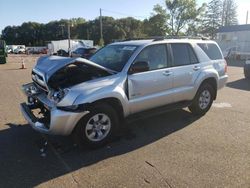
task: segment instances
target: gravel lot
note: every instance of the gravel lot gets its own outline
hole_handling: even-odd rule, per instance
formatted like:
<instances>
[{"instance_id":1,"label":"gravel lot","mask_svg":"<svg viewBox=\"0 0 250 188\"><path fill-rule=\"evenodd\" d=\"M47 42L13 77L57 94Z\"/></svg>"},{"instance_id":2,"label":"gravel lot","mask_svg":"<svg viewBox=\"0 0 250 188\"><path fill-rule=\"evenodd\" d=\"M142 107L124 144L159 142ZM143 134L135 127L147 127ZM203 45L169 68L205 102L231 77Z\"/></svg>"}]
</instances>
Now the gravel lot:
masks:
<instances>
[{"instance_id":1,"label":"gravel lot","mask_svg":"<svg viewBox=\"0 0 250 188\"><path fill-rule=\"evenodd\" d=\"M218 93L218 97L210 111L204 117L196 118L186 109L171 112L139 121L129 124L122 135L107 146L96 150L79 150L68 137L50 136L44 136L34 131L24 120L19 110L19 103L23 102L25 98L20 89L21 85L30 81L30 73L37 56L11 55L8 59L8 63L0 66L0 159L0 187L31 187L35 186L46 187L147 187L250 187L250 81L245 79L243 75L242 63L230 62L228 73L230 78L226 87ZM28 69L20 70L22 59L25 63ZM49 141L48 146L44 147L45 140Z\"/></svg>"}]
</instances>

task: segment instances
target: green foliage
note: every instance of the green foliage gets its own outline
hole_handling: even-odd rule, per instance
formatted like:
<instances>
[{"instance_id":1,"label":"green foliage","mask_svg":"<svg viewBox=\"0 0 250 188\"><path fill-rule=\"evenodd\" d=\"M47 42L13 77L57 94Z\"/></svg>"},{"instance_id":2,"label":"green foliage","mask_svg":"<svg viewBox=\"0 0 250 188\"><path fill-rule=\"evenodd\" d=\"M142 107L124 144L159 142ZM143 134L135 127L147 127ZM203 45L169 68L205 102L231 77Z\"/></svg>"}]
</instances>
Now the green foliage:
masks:
<instances>
[{"instance_id":1,"label":"green foliage","mask_svg":"<svg viewBox=\"0 0 250 188\"><path fill-rule=\"evenodd\" d=\"M185 33L185 35L192 36L196 36L203 35L202 30L203 32L204 25L203 21L205 16L206 6L207 6L206 3L203 3L202 6L197 9L198 14L195 19L191 20L188 24L187 29Z\"/></svg>"},{"instance_id":2,"label":"green foliage","mask_svg":"<svg viewBox=\"0 0 250 188\"><path fill-rule=\"evenodd\" d=\"M217 30L222 26L233 25L237 24L238 23L237 19L236 10L237 7L234 1L235 0L212 0L206 5L206 9L202 22L202 27L200 32L204 35L213 39L215 38Z\"/></svg>"},{"instance_id":3,"label":"green foliage","mask_svg":"<svg viewBox=\"0 0 250 188\"><path fill-rule=\"evenodd\" d=\"M215 38L217 30L218 30L222 23L222 1L220 0L213 0L209 2L207 6L207 9L204 16L203 23L202 33L208 37L213 38Z\"/></svg>"},{"instance_id":4,"label":"green foliage","mask_svg":"<svg viewBox=\"0 0 250 188\"><path fill-rule=\"evenodd\" d=\"M169 19L169 15L167 14L165 9L159 5L155 5L154 10L153 8L154 12L152 15L149 19L145 19L143 25L144 33L148 36L165 36L168 32L169 34L169 28L167 24L167 20Z\"/></svg>"},{"instance_id":5,"label":"green foliage","mask_svg":"<svg viewBox=\"0 0 250 188\"><path fill-rule=\"evenodd\" d=\"M238 24L237 15L237 6L234 0L223 0L222 18L222 24L223 26L234 25Z\"/></svg>"},{"instance_id":6,"label":"green foliage","mask_svg":"<svg viewBox=\"0 0 250 188\"><path fill-rule=\"evenodd\" d=\"M143 22L139 20L130 17L126 18L119 19L115 19L112 17L102 17L103 25L103 35L104 41L100 41L100 24L99 19L92 20L87 22L82 18L75 18L68 20L64 19L57 21L52 21L46 24L41 24L33 22L24 23L20 26L7 26L2 32L2 38L9 44L23 44L29 46L37 46L46 45L49 41L54 40L68 39L68 25L70 25L71 37L73 39L87 39L94 40L94 44L106 44L118 39L133 38L137 38L145 36L143 32Z\"/></svg>"},{"instance_id":7,"label":"green foliage","mask_svg":"<svg viewBox=\"0 0 250 188\"><path fill-rule=\"evenodd\" d=\"M104 40L101 38L99 41L98 46L103 47L104 45Z\"/></svg>"},{"instance_id":8,"label":"green foliage","mask_svg":"<svg viewBox=\"0 0 250 188\"><path fill-rule=\"evenodd\" d=\"M183 29L187 29L188 25L189 24L193 22L200 13L196 7L196 1L194 0L167 0L165 1L167 13L170 15L170 18L168 23L171 28L171 34L174 35L178 35L181 30Z\"/></svg>"},{"instance_id":9,"label":"green foliage","mask_svg":"<svg viewBox=\"0 0 250 188\"><path fill-rule=\"evenodd\" d=\"M201 18L204 12L204 5L201 5L203 6L197 8L195 0L165 0L165 7L159 6L161 5L156 5L154 8L155 14L149 19L150 23L145 26L146 33L152 34L151 33L161 34L166 35L164 34L169 34L175 36L181 35L185 35L188 33L187 32L191 34L196 34L201 30L196 28L196 26L200 24L202 19L203 18ZM150 29L155 29L153 30Z\"/></svg>"}]
</instances>

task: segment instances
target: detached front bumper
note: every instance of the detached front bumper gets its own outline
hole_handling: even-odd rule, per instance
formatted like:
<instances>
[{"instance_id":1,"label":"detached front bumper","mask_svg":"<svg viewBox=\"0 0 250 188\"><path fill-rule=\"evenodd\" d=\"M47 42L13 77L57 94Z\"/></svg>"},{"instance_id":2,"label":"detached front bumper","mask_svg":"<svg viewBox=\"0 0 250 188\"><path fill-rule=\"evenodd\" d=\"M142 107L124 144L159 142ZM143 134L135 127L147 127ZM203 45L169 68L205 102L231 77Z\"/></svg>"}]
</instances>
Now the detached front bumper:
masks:
<instances>
[{"instance_id":1,"label":"detached front bumper","mask_svg":"<svg viewBox=\"0 0 250 188\"><path fill-rule=\"evenodd\" d=\"M42 133L48 134L63 135L67 135L71 134L71 133L78 122L82 117L88 113L88 111L83 112L79 113L72 112L68 112L56 109L52 109L50 112L50 121L48 125L40 121L39 120L33 113L30 107L26 103L22 103L21 105L20 103L20 108L23 115L27 122L31 125L33 129Z\"/></svg>"},{"instance_id":2,"label":"detached front bumper","mask_svg":"<svg viewBox=\"0 0 250 188\"><path fill-rule=\"evenodd\" d=\"M35 87L34 84L30 83L23 86L23 91L25 95L29 98L32 98L37 101L37 104L24 103L20 104L20 109L23 115L27 122L31 125L33 129L42 133L48 134L61 135L67 135L71 134L71 133L78 122L82 117L89 113L88 111L76 112L64 111L57 108L55 104L48 100L46 93L42 92L38 92L33 94L29 92L28 92L27 88L31 87ZM44 118L39 117L34 113L37 108L39 110L46 109L46 113L44 114Z\"/></svg>"}]
</instances>

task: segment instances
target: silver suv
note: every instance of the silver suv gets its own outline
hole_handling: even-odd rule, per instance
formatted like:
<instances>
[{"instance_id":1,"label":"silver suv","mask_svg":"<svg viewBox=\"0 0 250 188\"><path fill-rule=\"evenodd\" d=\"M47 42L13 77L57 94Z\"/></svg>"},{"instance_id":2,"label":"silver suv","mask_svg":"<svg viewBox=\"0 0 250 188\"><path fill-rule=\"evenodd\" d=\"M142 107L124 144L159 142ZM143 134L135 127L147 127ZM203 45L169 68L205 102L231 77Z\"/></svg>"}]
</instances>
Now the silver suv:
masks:
<instances>
[{"instance_id":1,"label":"silver suv","mask_svg":"<svg viewBox=\"0 0 250 188\"><path fill-rule=\"evenodd\" d=\"M161 112L168 110L179 108L189 107L191 112L197 115L204 115L210 108L217 95L217 90L224 86L228 77L226 73L227 66L220 49L217 44L213 41L198 39L166 39L162 40L158 39L154 40L137 40L120 42L111 44L99 50L88 60L81 58L69 58L53 56L40 58L32 71L32 78L33 82L22 86L23 90L28 99L26 103L21 103L21 110L25 118L32 127L36 130L43 133L62 135L67 135L74 133L80 142L94 147L102 145L108 141L116 131L125 119L137 117L140 114L149 115L156 111Z\"/></svg>"}]
</instances>

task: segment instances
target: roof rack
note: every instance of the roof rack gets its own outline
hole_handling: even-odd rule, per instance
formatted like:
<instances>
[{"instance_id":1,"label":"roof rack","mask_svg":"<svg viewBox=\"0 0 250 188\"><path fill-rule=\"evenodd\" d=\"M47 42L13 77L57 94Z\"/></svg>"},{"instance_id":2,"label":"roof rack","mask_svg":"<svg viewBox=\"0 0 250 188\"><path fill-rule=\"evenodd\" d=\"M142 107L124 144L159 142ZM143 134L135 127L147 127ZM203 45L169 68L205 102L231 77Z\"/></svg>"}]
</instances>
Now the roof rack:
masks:
<instances>
[{"instance_id":1,"label":"roof rack","mask_svg":"<svg viewBox=\"0 0 250 188\"><path fill-rule=\"evenodd\" d=\"M161 37L156 37L158 36L154 37L148 37L134 38L128 38L120 41L125 41L138 40L154 40L159 38Z\"/></svg>"},{"instance_id":2,"label":"roof rack","mask_svg":"<svg viewBox=\"0 0 250 188\"><path fill-rule=\"evenodd\" d=\"M196 39L205 40L209 40L209 38L202 36L163 36L163 37L156 39L154 39L154 41L158 41L168 39Z\"/></svg>"},{"instance_id":3,"label":"roof rack","mask_svg":"<svg viewBox=\"0 0 250 188\"><path fill-rule=\"evenodd\" d=\"M173 36L167 35L169 36L153 36L141 38L130 38L122 40L120 41L124 41L139 40L148 40L159 41L167 39L196 39L205 40L209 40L209 38L202 36Z\"/></svg>"}]
</instances>

